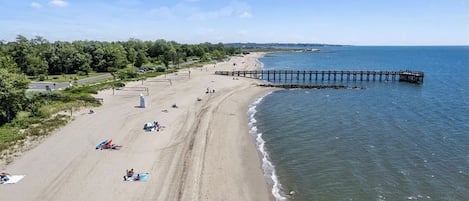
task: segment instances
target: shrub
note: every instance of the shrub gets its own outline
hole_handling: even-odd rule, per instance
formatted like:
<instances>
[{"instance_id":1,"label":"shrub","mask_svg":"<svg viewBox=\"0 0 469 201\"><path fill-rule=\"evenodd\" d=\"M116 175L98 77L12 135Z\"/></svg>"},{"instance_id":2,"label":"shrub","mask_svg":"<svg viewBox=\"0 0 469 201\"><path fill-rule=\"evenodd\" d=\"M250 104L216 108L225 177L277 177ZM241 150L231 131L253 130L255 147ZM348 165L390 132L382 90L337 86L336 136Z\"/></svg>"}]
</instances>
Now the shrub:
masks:
<instances>
[{"instance_id":1,"label":"shrub","mask_svg":"<svg viewBox=\"0 0 469 201\"><path fill-rule=\"evenodd\" d=\"M65 125L68 121L69 120L68 116L64 115L56 115L54 118L48 119L44 121L40 124L30 128L26 130L25 134L32 136L41 136L46 135L58 128Z\"/></svg>"},{"instance_id":2,"label":"shrub","mask_svg":"<svg viewBox=\"0 0 469 201\"><path fill-rule=\"evenodd\" d=\"M76 73L80 76L84 76L88 75L88 73L84 71L79 71Z\"/></svg>"},{"instance_id":3,"label":"shrub","mask_svg":"<svg viewBox=\"0 0 469 201\"><path fill-rule=\"evenodd\" d=\"M0 127L0 151L1 151L8 148L8 145L16 141L24 139L25 137L24 135L20 133L18 129L10 126L2 126L4 127Z\"/></svg>"},{"instance_id":4,"label":"shrub","mask_svg":"<svg viewBox=\"0 0 469 201\"><path fill-rule=\"evenodd\" d=\"M23 112L19 112L16 117L12 122L11 124L14 125L19 128L24 129L28 128L30 125L38 123L41 121L39 118L31 116L32 114L31 112L21 111Z\"/></svg>"},{"instance_id":5,"label":"shrub","mask_svg":"<svg viewBox=\"0 0 469 201\"><path fill-rule=\"evenodd\" d=\"M42 74L40 75L39 76L39 81L43 81L46 80L46 75Z\"/></svg>"},{"instance_id":6,"label":"shrub","mask_svg":"<svg viewBox=\"0 0 469 201\"><path fill-rule=\"evenodd\" d=\"M114 85L116 87L124 87L125 85L125 83L123 82L115 82Z\"/></svg>"},{"instance_id":7,"label":"shrub","mask_svg":"<svg viewBox=\"0 0 469 201\"><path fill-rule=\"evenodd\" d=\"M96 88L95 87L87 86L76 86L74 87L69 87L64 90L67 94L77 94L82 93L97 94L98 92Z\"/></svg>"},{"instance_id":8,"label":"shrub","mask_svg":"<svg viewBox=\"0 0 469 201\"><path fill-rule=\"evenodd\" d=\"M165 72L166 70L166 68L162 67L157 67L156 70L156 72Z\"/></svg>"}]
</instances>

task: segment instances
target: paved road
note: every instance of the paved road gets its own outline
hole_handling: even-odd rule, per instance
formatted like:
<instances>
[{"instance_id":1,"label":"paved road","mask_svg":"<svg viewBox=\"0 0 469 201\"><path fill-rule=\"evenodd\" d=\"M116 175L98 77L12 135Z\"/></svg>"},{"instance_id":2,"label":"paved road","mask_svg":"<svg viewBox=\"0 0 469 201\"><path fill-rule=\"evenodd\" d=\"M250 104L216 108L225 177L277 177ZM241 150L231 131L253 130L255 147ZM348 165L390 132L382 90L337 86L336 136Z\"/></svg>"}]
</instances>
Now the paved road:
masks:
<instances>
[{"instance_id":1,"label":"paved road","mask_svg":"<svg viewBox=\"0 0 469 201\"><path fill-rule=\"evenodd\" d=\"M70 83L68 82L32 82L29 86L28 92L29 91L45 91L47 86L51 88L52 90L59 89L64 89L68 87ZM78 80L76 84L83 84L87 83L94 82L105 79L112 78L112 75L109 73L108 73L100 75L86 78Z\"/></svg>"}]
</instances>

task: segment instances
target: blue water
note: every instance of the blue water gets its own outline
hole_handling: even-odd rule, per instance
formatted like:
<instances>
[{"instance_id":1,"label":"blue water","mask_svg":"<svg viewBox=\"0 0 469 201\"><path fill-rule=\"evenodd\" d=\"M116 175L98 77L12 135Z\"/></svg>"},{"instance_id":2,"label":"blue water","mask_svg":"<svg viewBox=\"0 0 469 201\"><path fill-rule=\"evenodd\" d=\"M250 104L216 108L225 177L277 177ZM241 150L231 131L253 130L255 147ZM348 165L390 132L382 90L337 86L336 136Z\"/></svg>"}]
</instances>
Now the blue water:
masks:
<instances>
[{"instance_id":1,"label":"blue water","mask_svg":"<svg viewBox=\"0 0 469 201\"><path fill-rule=\"evenodd\" d=\"M457 200L465 201L469 199L469 47L323 47L318 48L329 53L271 53L260 59L266 69L333 70L398 70L405 69L420 70L426 72L423 85L395 82L350 82L345 84L365 86L366 90L280 90L267 95L250 109L252 131L265 158L263 166L267 176L271 177L272 191L277 200Z\"/></svg>"}]
</instances>

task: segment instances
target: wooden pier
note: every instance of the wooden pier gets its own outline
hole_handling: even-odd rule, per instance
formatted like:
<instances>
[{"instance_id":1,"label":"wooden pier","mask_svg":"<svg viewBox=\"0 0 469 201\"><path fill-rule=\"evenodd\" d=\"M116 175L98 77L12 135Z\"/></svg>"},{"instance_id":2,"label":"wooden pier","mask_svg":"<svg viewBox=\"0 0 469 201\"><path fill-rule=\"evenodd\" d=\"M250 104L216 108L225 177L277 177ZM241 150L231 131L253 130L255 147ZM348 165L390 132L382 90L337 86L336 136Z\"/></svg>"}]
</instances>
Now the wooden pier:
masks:
<instances>
[{"instance_id":1,"label":"wooden pier","mask_svg":"<svg viewBox=\"0 0 469 201\"><path fill-rule=\"evenodd\" d=\"M403 70L397 71L354 71L332 70L308 70L310 71L302 70L258 70L256 71L216 71L215 74L220 75L235 76L239 76L266 80L270 82L298 82L327 81L394 81L407 82L419 84L423 84L424 72L418 71Z\"/></svg>"}]
</instances>

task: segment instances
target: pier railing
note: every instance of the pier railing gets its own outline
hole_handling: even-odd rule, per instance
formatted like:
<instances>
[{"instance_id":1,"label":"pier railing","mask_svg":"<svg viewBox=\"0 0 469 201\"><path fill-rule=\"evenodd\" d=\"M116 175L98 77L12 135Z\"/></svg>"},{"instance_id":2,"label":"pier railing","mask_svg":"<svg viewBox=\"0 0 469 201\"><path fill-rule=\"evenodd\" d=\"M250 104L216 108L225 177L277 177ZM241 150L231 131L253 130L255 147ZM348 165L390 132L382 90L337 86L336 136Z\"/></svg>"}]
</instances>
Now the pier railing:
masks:
<instances>
[{"instance_id":1,"label":"pier railing","mask_svg":"<svg viewBox=\"0 0 469 201\"><path fill-rule=\"evenodd\" d=\"M261 70L255 70L253 71L217 71L214 73L218 75L235 76L246 77L276 82L290 82L297 81L295 82L318 81L397 81L414 83L419 84L423 83L424 72L407 70L393 71L355 71L333 70Z\"/></svg>"}]
</instances>

